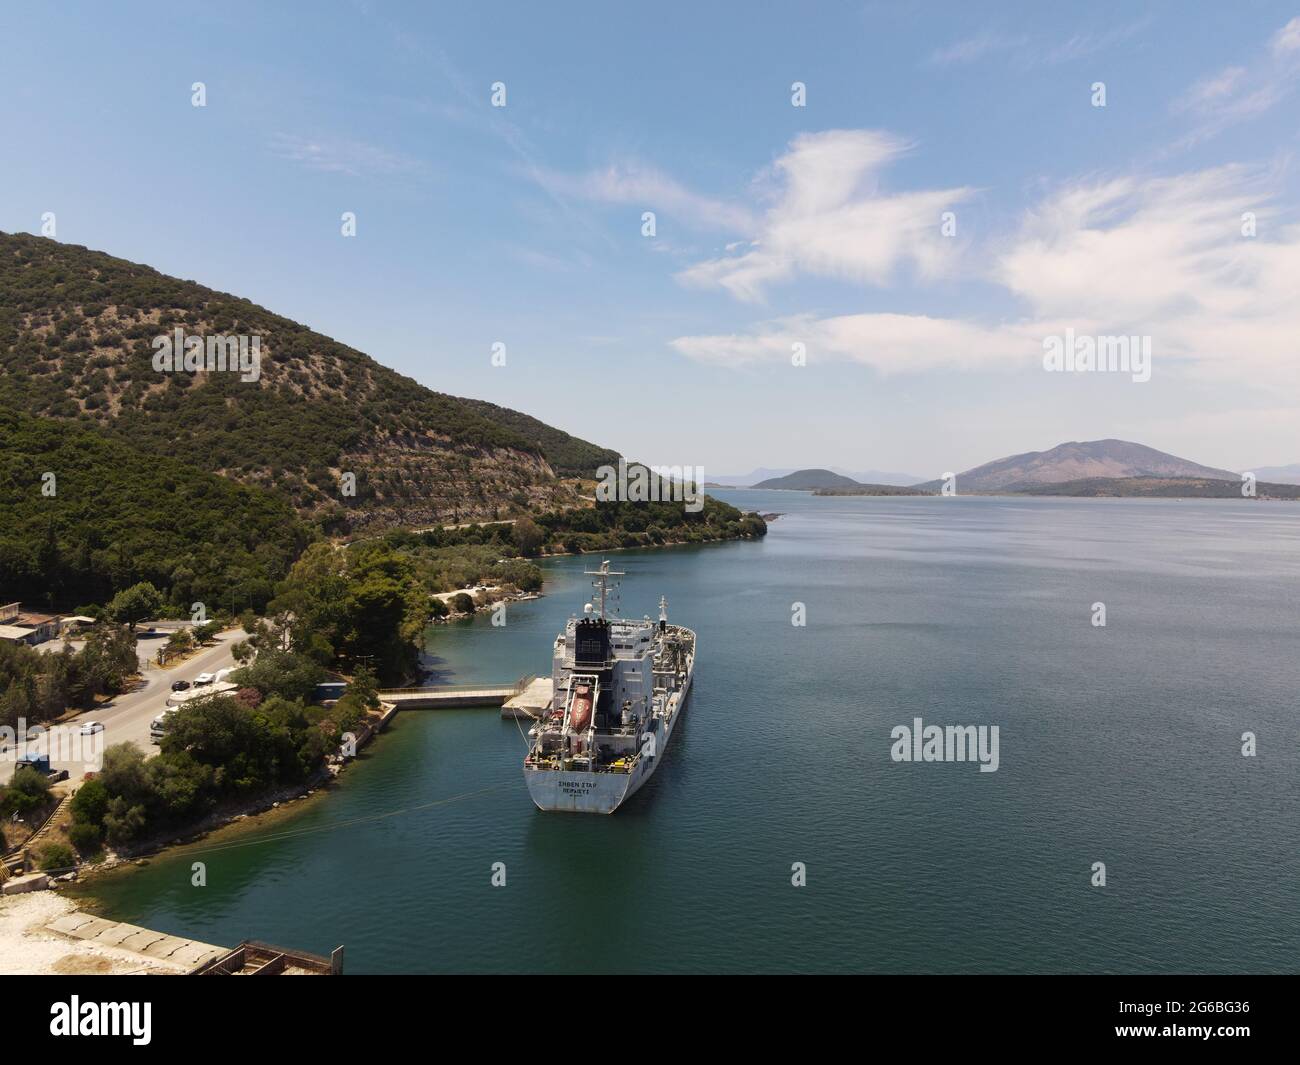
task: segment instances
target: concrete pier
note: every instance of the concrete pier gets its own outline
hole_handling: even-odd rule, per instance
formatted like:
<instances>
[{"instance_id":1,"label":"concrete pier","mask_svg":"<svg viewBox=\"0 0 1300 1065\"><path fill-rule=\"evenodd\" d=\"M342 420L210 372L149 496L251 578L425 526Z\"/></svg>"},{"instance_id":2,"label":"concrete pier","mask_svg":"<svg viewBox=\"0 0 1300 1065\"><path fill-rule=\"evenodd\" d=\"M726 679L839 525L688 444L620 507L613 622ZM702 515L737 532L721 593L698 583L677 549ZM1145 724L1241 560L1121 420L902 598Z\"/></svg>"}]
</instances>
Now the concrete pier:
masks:
<instances>
[{"instance_id":1,"label":"concrete pier","mask_svg":"<svg viewBox=\"0 0 1300 1065\"><path fill-rule=\"evenodd\" d=\"M537 719L551 704L553 696L553 680L548 677L534 678L521 692L503 702L501 713L502 718L516 718Z\"/></svg>"}]
</instances>

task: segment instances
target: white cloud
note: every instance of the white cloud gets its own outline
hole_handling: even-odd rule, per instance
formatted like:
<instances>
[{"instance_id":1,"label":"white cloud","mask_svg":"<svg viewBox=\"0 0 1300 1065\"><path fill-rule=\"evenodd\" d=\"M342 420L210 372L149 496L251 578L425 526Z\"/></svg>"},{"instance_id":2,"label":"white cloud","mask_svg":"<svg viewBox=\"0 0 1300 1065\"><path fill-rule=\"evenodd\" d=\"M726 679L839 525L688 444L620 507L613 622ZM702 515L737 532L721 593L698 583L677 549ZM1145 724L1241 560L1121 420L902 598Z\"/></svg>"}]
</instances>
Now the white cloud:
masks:
<instances>
[{"instance_id":1,"label":"white cloud","mask_svg":"<svg viewBox=\"0 0 1300 1065\"><path fill-rule=\"evenodd\" d=\"M1270 110L1293 93L1300 75L1300 16L1291 20L1273 35L1266 53L1260 55L1249 66L1233 65L1195 83L1173 106L1175 112L1191 114L1198 124L1179 144L1184 147L1210 138L1232 125L1252 119Z\"/></svg>"},{"instance_id":2,"label":"white cloud","mask_svg":"<svg viewBox=\"0 0 1300 1065\"><path fill-rule=\"evenodd\" d=\"M1271 50L1276 56L1300 51L1300 16L1293 18L1275 34L1271 41Z\"/></svg>"},{"instance_id":3,"label":"white cloud","mask_svg":"<svg viewBox=\"0 0 1300 1065\"><path fill-rule=\"evenodd\" d=\"M554 194L612 204L627 205L661 214L670 220L674 215L692 226L740 233L755 224L749 211L725 201L694 193L669 176L652 167L636 162L624 162L576 176L539 170L533 175L544 187Z\"/></svg>"},{"instance_id":4,"label":"white cloud","mask_svg":"<svg viewBox=\"0 0 1300 1065\"><path fill-rule=\"evenodd\" d=\"M988 327L972 322L915 315L876 313L819 318L811 315L794 316L762 323L750 334L678 337L671 344L681 354L699 361L734 366L758 362L790 362L796 344L803 344L810 363L828 359L861 363L886 374L921 371L941 367L978 368L1015 361L1028 366L1042 359L1041 335L1016 324Z\"/></svg>"},{"instance_id":5,"label":"white cloud","mask_svg":"<svg viewBox=\"0 0 1300 1065\"><path fill-rule=\"evenodd\" d=\"M798 136L773 166L770 176L772 204L756 221L751 239L742 251L695 264L677 275L680 281L694 286L723 288L740 300L760 300L768 286L804 274L883 285L900 265L910 264L924 277L941 274L951 258L951 241L940 233L941 212L969 197L971 189L959 188L887 195L878 189L878 172L910 148L906 143L883 131L834 130Z\"/></svg>"},{"instance_id":6,"label":"white cloud","mask_svg":"<svg viewBox=\"0 0 1300 1065\"><path fill-rule=\"evenodd\" d=\"M761 323L743 334L678 337L671 345L686 357L734 365L754 361L789 361L794 342L805 343L809 359L830 358L859 362L885 373L1041 365L1042 339L1072 328L1078 333L1152 336L1156 373L1181 372L1201 378L1242 382L1264 388L1295 389L1300 379L1300 225L1281 226L1269 207L1266 177L1235 165L1168 177L1130 177L1068 185L1027 212L1022 228L990 262L987 279L997 283L1022 306L1022 314L997 321L879 313L832 317L794 316ZM1241 215L1248 209L1257 213L1259 236L1243 237Z\"/></svg>"}]
</instances>

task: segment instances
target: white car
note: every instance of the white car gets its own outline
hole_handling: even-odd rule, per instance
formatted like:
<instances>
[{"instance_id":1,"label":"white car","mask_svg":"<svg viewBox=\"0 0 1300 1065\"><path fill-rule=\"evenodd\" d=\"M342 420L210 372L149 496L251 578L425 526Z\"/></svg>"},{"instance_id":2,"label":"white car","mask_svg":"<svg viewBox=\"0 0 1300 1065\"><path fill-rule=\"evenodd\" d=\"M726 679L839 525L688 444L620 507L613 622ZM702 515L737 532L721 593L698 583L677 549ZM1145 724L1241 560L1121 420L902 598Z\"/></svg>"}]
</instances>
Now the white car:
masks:
<instances>
[{"instance_id":1,"label":"white car","mask_svg":"<svg viewBox=\"0 0 1300 1065\"><path fill-rule=\"evenodd\" d=\"M89 721L82 725L80 731L80 735L92 735L105 730L105 726L101 723L96 721Z\"/></svg>"},{"instance_id":2,"label":"white car","mask_svg":"<svg viewBox=\"0 0 1300 1065\"><path fill-rule=\"evenodd\" d=\"M215 678L213 674L205 672L198 675L193 682L195 686L199 686L211 684L214 682Z\"/></svg>"}]
</instances>

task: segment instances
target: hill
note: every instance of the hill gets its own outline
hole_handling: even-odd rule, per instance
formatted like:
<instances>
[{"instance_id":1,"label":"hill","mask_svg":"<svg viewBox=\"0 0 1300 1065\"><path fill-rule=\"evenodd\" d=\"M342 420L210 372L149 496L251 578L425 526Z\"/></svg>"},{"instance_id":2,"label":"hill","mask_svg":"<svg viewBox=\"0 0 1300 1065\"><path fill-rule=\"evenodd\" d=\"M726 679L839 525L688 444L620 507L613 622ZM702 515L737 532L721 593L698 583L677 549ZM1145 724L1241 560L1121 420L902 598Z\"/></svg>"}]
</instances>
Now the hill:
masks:
<instances>
[{"instance_id":1,"label":"hill","mask_svg":"<svg viewBox=\"0 0 1300 1065\"><path fill-rule=\"evenodd\" d=\"M912 486L925 479L911 474L879 470L855 471L834 466L826 467L830 472L847 477L851 480L860 484L894 486ZM758 482L783 476L797 472L794 468L758 468L745 475L727 474L710 475L710 482L721 487L740 487L755 486Z\"/></svg>"},{"instance_id":2,"label":"hill","mask_svg":"<svg viewBox=\"0 0 1300 1065\"><path fill-rule=\"evenodd\" d=\"M570 473L608 452L514 411L434 392L357 351L248 301L102 253L25 234L0 234L0 408L93 424L149 453L181 456L195 467L282 492L302 514L339 529L493 518L508 510L564 505L573 501L573 488L557 480L557 468ZM228 371L160 372L154 365L154 339L178 329L186 336L243 336L260 338L260 374L254 382ZM344 473L355 474L355 496L339 491Z\"/></svg>"},{"instance_id":3,"label":"hill","mask_svg":"<svg viewBox=\"0 0 1300 1065\"><path fill-rule=\"evenodd\" d=\"M764 480L752 486L757 489L766 489L812 491L818 489L843 487L848 488L857 486L857 482L845 476L823 469L804 469L783 476Z\"/></svg>"},{"instance_id":4,"label":"hill","mask_svg":"<svg viewBox=\"0 0 1300 1065\"><path fill-rule=\"evenodd\" d=\"M283 497L256 486L243 485L164 456L146 454L94 427L0 410L0 510L6 517L0 532L0 585L6 598L67 607L103 601L139 581L150 581L188 615L194 602L204 602L208 612L262 608L312 535Z\"/></svg>"},{"instance_id":5,"label":"hill","mask_svg":"<svg viewBox=\"0 0 1300 1065\"><path fill-rule=\"evenodd\" d=\"M1017 494L1048 496L1182 498L1206 498L1243 499L1241 479L1135 477L1131 478L1097 478L1035 486L1019 489ZM1256 483L1256 498L1300 499L1300 485L1261 482Z\"/></svg>"},{"instance_id":6,"label":"hill","mask_svg":"<svg viewBox=\"0 0 1300 1065\"><path fill-rule=\"evenodd\" d=\"M1249 471L1254 473L1258 481L1295 485L1300 485L1300 463L1279 466L1265 467L1254 467Z\"/></svg>"},{"instance_id":7,"label":"hill","mask_svg":"<svg viewBox=\"0 0 1300 1065\"><path fill-rule=\"evenodd\" d=\"M552 427L531 416L481 400L467 399L462 401L470 409L480 414L494 424L508 428L541 450L558 476L591 478L598 467L605 465L617 465L620 456L617 451L595 445Z\"/></svg>"},{"instance_id":8,"label":"hill","mask_svg":"<svg viewBox=\"0 0 1300 1065\"><path fill-rule=\"evenodd\" d=\"M956 480L957 493L968 494L1018 491L1037 486L1106 478L1199 478L1240 482L1237 473L1204 466L1143 445L1114 439L1086 442L1069 442L1043 452L1029 452L993 461L958 474ZM923 490L938 491L943 481L936 480L915 486Z\"/></svg>"}]
</instances>

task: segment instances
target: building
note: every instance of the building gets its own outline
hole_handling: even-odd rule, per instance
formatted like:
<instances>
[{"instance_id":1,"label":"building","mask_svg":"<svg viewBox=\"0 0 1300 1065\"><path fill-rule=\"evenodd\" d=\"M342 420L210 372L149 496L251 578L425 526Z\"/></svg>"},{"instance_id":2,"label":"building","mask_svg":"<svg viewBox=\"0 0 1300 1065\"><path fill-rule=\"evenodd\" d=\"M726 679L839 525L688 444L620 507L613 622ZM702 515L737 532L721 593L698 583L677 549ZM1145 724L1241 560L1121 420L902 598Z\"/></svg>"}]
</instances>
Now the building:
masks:
<instances>
[{"instance_id":1,"label":"building","mask_svg":"<svg viewBox=\"0 0 1300 1065\"><path fill-rule=\"evenodd\" d=\"M58 616L25 611L19 602L0 605L0 639L12 642L19 642L35 645L57 637L60 629L60 620Z\"/></svg>"}]
</instances>

